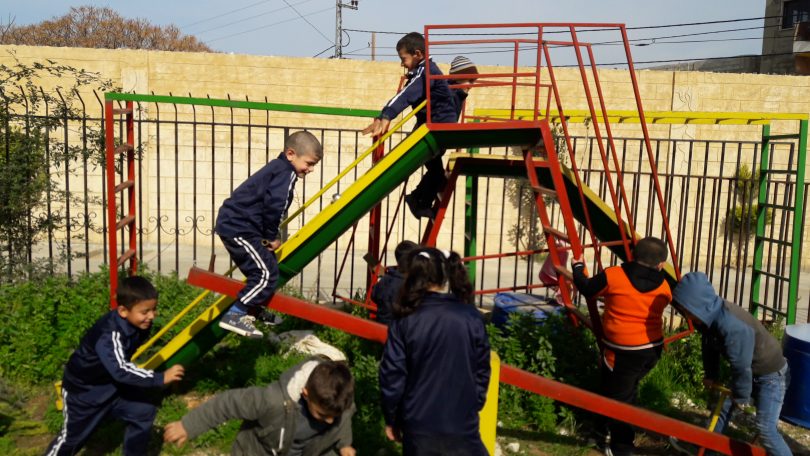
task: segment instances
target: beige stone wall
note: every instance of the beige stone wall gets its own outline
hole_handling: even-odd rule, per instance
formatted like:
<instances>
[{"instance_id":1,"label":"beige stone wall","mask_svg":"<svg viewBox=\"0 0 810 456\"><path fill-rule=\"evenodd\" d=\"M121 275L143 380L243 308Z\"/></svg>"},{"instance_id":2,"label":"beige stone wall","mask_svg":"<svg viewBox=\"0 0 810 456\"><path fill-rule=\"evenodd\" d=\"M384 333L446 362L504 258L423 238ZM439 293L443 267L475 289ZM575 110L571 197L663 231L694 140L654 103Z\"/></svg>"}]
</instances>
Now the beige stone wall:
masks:
<instances>
[{"instance_id":1,"label":"beige stone wall","mask_svg":"<svg viewBox=\"0 0 810 456\"><path fill-rule=\"evenodd\" d=\"M0 63L9 64L15 58L26 64L47 59L100 73L125 91L283 103L367 109L377 109L395 93L402 71L397 63L322 59L146 51L0 46ZM228 127L176 127L146 123L142 134L145 156L143 166L145 211L152 214L167 214L162 243L177 229L189 234L197 218L199 235L206 235L214 216L209 207L217 207L235 185L265 162L265 150L272 159L281 147L282 130L239 127L232 132ZM660 71L640 71L637 76L645 110L800 112L810 112L810 80L802 77ZM232 114L234 122L316 129L362 129L369 119L239 110L177 107L176 120L204 122L229 120ZM335 131L323 133L327 156L318 171L307 178L306 194L298 197L302 200L315 192L320 182L328 181L372 142L366 137L339 137ZM761 129L756 126L649 125L651 137L661 138L759 141ZM602 70L599 75L608 110L635 109L635 98L626 70ZM482 209L479 225L483 226L479 246L486 240L488 253L515 248L504 244L505 233L493 227L505 227L516 215L508 208L504 213L490 206L486 219ZM578 70L563 67L555 72L565 109L586 109L587 105ZM503 88L476 88L468 100L467 112L480 108L508 108L511 91ZM175 110L171 105L143 105L145 118L154 119L159 108L161 119L173 119ZM410 221L397 224L394 236L415 238L420 227ZM703 167L702 158L686 161L681 150L676 157L675 172L685 172L689 166ZM532 108L534 95L530 89L519 88L516 108ZM721 163L717 153L712 153L706 167L733 173L736 163ZM638 125L613 125L613 135L636 137L641 133ZM771 130L775 133L794 133L797 128L796 122L776 122ZM90 115L99 116L99 106L92 93L83 93ZM204 196L203 209L194 212L193 187ZM594 130L577 124L571 128L574 135L593 135ZM91 195L100 195L100 178L85 184ZM490 193L498 196L503 193L500 181L491 180ZM49 78L41 82L46 91L56 87L60 82ZM659 158L668 169L671 151L664 150ZM461 250L460 218L453 247ZM775 154L775 163L786 164L788 154ZM505 68L481 67L484 72L505 72ZM356 177L352 173L341 184L343 189ZM235 160L232 179L229 164L231 151ZM365 240L365 226L362 222L357 231ZM157 229L147 238L156 243ZM181 236L180 243L189 243L190 236ZM195 142L198 156L190 156ZM174 194L175 184L180 192L176 202ZM309 219L318 208L306 211ZM369 166L368 160L361 165L360 172ZM460 205L455 212L459 218L463 211ZM686 231L689 240L693 230L691 225ZM678 216L680 208L673 208L673 216ZM625 165L636 167L632 159ZM439 241L449 245L449 237ZM75 139L79 132L69 131Z\"/></svg>"}]
</instances>

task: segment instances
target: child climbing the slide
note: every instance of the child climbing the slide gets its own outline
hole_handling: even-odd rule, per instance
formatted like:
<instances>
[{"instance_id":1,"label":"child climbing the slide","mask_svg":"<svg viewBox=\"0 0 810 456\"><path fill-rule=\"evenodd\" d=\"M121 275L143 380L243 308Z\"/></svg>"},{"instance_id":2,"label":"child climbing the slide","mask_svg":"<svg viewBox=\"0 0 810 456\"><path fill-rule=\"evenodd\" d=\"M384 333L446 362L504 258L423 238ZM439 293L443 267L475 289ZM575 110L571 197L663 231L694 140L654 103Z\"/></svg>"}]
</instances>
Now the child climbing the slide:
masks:
<instances>
[{"instance_id":1,"label":"child climbing the slide","mask_svg":"<svg viewBox=\"0 0 810 456\"><path fill-rule=\"evenodd\" d=\"M387 130L391 120L408 107L415 108L426 99L427 79L425 72L429 71L432 76L443 74L434 62L425 60L425 41L423 36L415 31L407 34L398 41L396 47L402 65L408 72L406 76L407 82L403 89L388 102L374 121L361 132L375 137ZM434 217L431 207L437 193L444 185L446 180L440 158L444 153L444 149L440 149L434 158L439 158L439 167L431 166L417 186L405 199L410 210L415 217ZM446 79L432 79L430 83L431 103L431 122L448 123L456 122L458 117L454 96L450 90ZM426 109L416 113L416 129L427 121Z\"/></svg>"},{"instance_id":2,"label":"child climbing the slide","mask_svg":"<svg viewBox=\"0 0 810 456\"><path fill-rule=\"evenodd\" d=\"M265 311L263 307L274 293L279 275L279 270L275 251L281 244L279 237L279 226L293 199L296 180L310 173L323 157L323 149L317 138L310 132L301 131L291 134L285 141L284 149L277 158L271 161L241 184L223 204L218 213L215 231L220 237L232 260L246 277L246 284L238 294L235 303L222 315L219 327L249 338L262 338L264 334L255 327L256 318L263 316L270 324L278 323L278 318Z\"/></svg>"}]
</instances>

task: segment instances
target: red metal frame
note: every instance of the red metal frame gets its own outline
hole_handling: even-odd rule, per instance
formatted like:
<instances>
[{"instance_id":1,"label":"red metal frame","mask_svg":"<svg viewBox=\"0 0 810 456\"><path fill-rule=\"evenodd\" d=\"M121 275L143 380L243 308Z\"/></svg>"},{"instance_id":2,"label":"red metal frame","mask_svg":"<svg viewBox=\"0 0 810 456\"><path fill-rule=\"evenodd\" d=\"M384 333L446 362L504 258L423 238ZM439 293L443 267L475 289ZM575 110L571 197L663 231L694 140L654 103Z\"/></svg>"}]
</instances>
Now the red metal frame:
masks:
<instances>
[{"instance_id":1,"label":"red metal frame","mask_svg":"<svg viewBox=\"0 0 810 456\"><path fill-rule=\"evenodd\" d=\"M119 268L129 261L127 272L131 276L137 272L138 260L136 254L137 245L136 212L136 195L135 174L136 168L134 138L134 106L132 101L127 101L124 109L116 109L113 101L105 101L106 184L107 200L110 289L110 306L112 310L118 306L116 296L118 281ZM115 145L115 136L116 118L120 115L124 115L126 141L118 146ZM123 236L125 229L128 230L128 248L119 257L118 244L118 232ZM126 215L119 219L118 194L126 190ZM122 174L126 173L126 178L117 184L116 171L116 161L121 154L125 155L121 161L123 165ZM125 205L123 195L121 201L121 206Z\"/></svg>"},{"instance_id":2,"label":"red metal frame","mask_svg":"<svg viewBox=\"0 0 810 456\"><path fill-rule=\"evenodd\" d=\"M628 259L632 258L632 246L635 241L632 207L628 204L620 164L617 157L612 130L606 115L608 110L602 91L595 60L590 43L580 42L576 31L589 29L614 30L620 32L624 46L638 112L640 116L643 136L652 173L666 238L677 277L680 277L680 268L669 226L648 131L645 120L637 78L635 74L625 26L617 23L527 23L507 24L482 24L426 25L424 31L426 45L425 58L430 59L431 46L462 45L475 45L499 43L514 45L513 67L511 73L495 74L479 74L472 84L464 85L471 87L480 86L510 85L506 83L483 82L480 78L510 78L512 86L510 109L510 119L514 120L516 86L520 85L535 85L533 119L537 119L540 112L540 87L551 87L545 109L546 119L549 114L550 98L553 91L571 158L571 164L577 180L581 184L579 172L576 168L570 136L562 109L562 104L554 76L548 45L569 47L574 51L591 117L615 213L619 219L619 231L625 243L625 254ZM443 30L470 30L493 29L493 36L499 28L518 29L529 29L527 33L536 32L536 38L490 38L430 40L431 32ZM520 44L533 44L537 46L535 73L518 72ZM597 96L603 119L599 122L582 53L580 47L587 48L591 73L595 84ZM550 28L566 31L570 35L571 41L543 41L543 33ZM430 120L430 80L435 79L452 79L451 75L432 75L427 71L427 115ZM551 84L543 84L540 79L543 57L548 68ZM610 153L617 179L617 186L613 181L607 154ZM529 77L534 79L534 84L528 84L517 80ZM602 137L600 123L604 126L607 138ZM589 216L586 211L586 224L591 232ZM601 258L597 250L597 262L601 270ZM599 245L593 238L592 244Z\"/></svg>"},{"instance_id":3,"label":"red metal frame","mask_svg":"<svg viewBox=\"0 0 810 456\"><path fill-rule=\"evenodd\" d=\"M591 44L579 40L578 30L598 29L602 31L613 30L620 32L623 41L638 113L641 120L641 126L662 222L676 276L680 279L680 268L669 226L644 113L625 28L623 24L605 23L521 23L517 24L479 24L431 25L425 26L426 58L430 57L431 47L451 45L456 46L500 43L514 45L512 73L481 73L466 87L510 85L505 82L485 82L479 78L508 78L512 85L509 120L505 123L522 122L515 119L515 98L518 85L535 85L532 121L540 117L540 87L550 87L545 108L545 125L544 136L551 134L547 124L552 93L555 99L570 159L570 164L579 188L579 197L585 212L585 224L591 238L591 244L596 250L595 261L599 269L603 268L601 257L601 243L596 239L582 189L582 183L560 94L555 77L549 46L570 48L575 54L583 91L587 104L612 205L616 217L626 260L632 260L632 249L636 239L633 210L628 201L621 165L617 154L614 137L608 116L608 109L599 77L596 61ZM469 39L431 40L430 33L439 30L467 30L471 32L489 28L494 35L503 28L515 30L526 29L537 35L535 39L490 37ZM536 44L536 62L534 72L519 71L519 53L521 44ZM547 28L555 28L557 33L567 33L569 40L543 40ZM560 201L569 236L574 232L569 223L567 195L562 195L566 201ZM430 123L430 103L428 102L428 128L440 130L459 128L448 124ZM427 242L436 242L438 223L430 224L425 236ZM430 80L435 79L452 79L451 75L432 75L427 71L427 99L430 100ZM461 124L461 128L491 128L492 123ZM544 62L548 69L550 83L541 83L541 69ZM576 257L582 252L577 242L573 242L573 252ZM588 304L592 319L596 316L594 307ZM589 80L588 69L595 88L595 98ZM584 61L582 47L586 49L588 62ZM521 79L531 78L534 84L528 84ZM596 102L601 110L596 109ZM475 35L485 35L479 32Z\"/></svg>"},{"instance_id":4,"label":"red metal frame","mask_svg":"<svg viewBox=\"0 0 810 456\"><path fill-rule=\"evenodd\" d=\"M372 209L369 215L369 237L368 252L369 258L380 259L380 238L381 212L382 208L381 204L377 204ZM376 281L377 277L376 270L376 265L369 267L367 271L367 288L369 291ZM385 155L385 146L381 143L375 150L372 155L372 167ZM376 137L375 141L380 138Z\"/></svg>"},{"instance_id":5,"label":"red metal frame","mask_svg":"<svg viewBox=\"0 0 810 456\"><path fill-rule=\"evenodd\" d=\"M457 169L453 168L447 180L447 184L442 195L441 200L436 207L436 217L428 222L423 237L421 241L421 245L435 247L436 241L438 237L439 230L446 214L448 205L456 186L456 182L459 174Z\"/></svg>"},{"instance_id":6,"label":"red metal frame","mask_svg":"<svg viewBox=\"0 0 810 456\"><path fill-rule=\"evenodd\" d=\"M723 435L711 432L699 427L620 402L528 372L506 364L501 364L500 381L566 404L626 422L662 435L673 436L683 441L728 454L765 456L765 451L760 447L731 439ZM339 311L277 293L268 303L268 307L286 314L333 328L383 344L387 337L387 326ZM194 267L189 274L188 283L230 296L235 297L244 284L240 281Z\"/></svg>"}]
</instances>

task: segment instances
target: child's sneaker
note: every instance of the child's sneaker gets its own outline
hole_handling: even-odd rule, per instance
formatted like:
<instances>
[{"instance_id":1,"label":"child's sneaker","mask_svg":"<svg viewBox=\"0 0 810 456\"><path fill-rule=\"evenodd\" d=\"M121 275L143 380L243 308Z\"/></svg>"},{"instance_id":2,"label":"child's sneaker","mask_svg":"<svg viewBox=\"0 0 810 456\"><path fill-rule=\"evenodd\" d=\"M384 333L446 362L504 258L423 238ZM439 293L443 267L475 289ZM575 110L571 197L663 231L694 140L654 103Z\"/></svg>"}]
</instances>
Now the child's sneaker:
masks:
<instances>
[{"instance_id":1,"label":"child's sneaker","mask_svg":"<svg viewBox=\"0 0 810 456\"><path fill-rule=\"evenodd\" d=\"M410 211L414 217L418 218L422 218L424 217L433 219L435 216L433 210L422 201L420 201L414 194L410 194L405 196L405 201Z\"/></svg>"},{"instance_id":2,"label":"child's sneaker","mask_svg":"<svg viewBox=\"0 0 810 456\"><path fill-rule=\"evenodd\" d=\"M256 317L250 315L233 312L227 312L222 317L219 323L220 327L227 330L248 338L255 339L259 339L263 338L263 333L255 328L255 323Z\"/></svg>"}]
</instances>

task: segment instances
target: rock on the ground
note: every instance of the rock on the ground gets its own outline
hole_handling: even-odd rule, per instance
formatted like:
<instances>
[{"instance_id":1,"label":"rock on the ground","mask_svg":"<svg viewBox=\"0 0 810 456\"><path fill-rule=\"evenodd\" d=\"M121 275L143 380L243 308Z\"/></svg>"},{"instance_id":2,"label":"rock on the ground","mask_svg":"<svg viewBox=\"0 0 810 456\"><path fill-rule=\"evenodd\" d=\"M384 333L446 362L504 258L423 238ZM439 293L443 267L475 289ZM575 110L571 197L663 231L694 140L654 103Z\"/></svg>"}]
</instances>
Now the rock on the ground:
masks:
<instances>
[{"instance_id":1,"label":"rock on the ground","mask_svg":"<svg viewBox=\"0 0 810 456\"><path fill-rule=\"evenodd\" d=\"M516 442L513 442L506 445L507 452L508 451L512 453L518 453L520 450L520 443Z\"/></svg>"}]
</instances>

